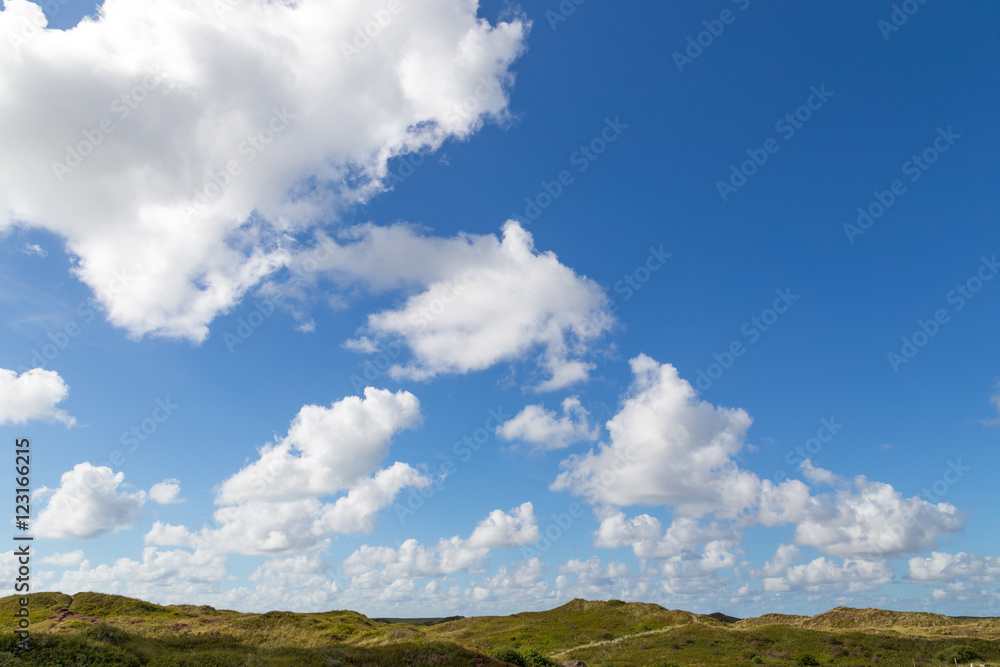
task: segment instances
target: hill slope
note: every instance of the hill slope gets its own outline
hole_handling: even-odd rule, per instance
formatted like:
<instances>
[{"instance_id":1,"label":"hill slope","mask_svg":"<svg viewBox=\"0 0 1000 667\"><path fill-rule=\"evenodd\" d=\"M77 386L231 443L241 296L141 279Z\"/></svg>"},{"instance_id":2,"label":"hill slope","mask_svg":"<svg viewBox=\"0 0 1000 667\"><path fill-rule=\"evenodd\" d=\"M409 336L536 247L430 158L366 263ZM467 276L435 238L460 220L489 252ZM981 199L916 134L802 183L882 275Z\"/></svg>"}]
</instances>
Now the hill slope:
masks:
<instances>
[{"instance_id":1,"label":"hill slope","mask_svg":"<svg viewBox=\"0 0 1000 667\"><path fill-rule=\"evenodd\" d=\"M285 612L250 614L191 605L158 605L126 597L91 593L40 593L31 595L31 632L37 646L26 652L16 650L12 623L17 597L0 598L0 667L65 665L266 667L279 666L494 667L553 664L557 661L581 661L589 667L645 667L649 665L782 665L813 664L902 666L954 664L954 660L1000 663L1000 619L953 618L932 614L837 608L814 617L773 614L731 622L723 613L705 616L644 603L575 600L552 610L495 617L461 618L423 627L395 618L382 622L348 610L304 614Z\"/></svg>"}]
</instances>

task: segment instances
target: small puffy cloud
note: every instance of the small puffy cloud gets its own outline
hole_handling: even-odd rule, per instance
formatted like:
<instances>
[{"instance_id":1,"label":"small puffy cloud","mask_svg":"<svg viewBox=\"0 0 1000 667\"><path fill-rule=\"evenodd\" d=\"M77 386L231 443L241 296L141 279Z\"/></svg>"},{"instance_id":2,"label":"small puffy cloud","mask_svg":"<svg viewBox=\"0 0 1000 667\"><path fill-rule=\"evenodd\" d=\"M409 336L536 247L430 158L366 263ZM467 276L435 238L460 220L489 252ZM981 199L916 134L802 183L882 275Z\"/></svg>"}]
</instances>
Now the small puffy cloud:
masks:
<instances>
[{"instance_id":1,"label":"small puffy cloud","mask_svg":"<svg viewBox=\"0 0 1000 667\"><path fill-rule=\"evenodd\" d=\"M409 487L425 488L431 481L406 463L397 462L388 468L378 471L373 477L362 480L350 488L346 494L330 504L325 505L319 521L325 531L338 534L370 533L375 529L378 513L391 505L397 494L403 489Z\"/></svg>"},{"instance_id":2,"label":"small puffy cloud","mask_svg":"<svg viewBox=\"0 0 1000 667\"><path fill-rule=\"evenodd\" d=\"M537 542L539 538L539 533L536 519L531 502L525 502L509 514L499 510L495 510L485 519L479 523L467 541L468 546L481 547L490 549L519 547Z\"/></svg>"},{"instance_id":3,"label":"small puffy cloud","mask_svg":"<svg viewBox=\"0 0 1000 667\"><path fill-rule=\"evenodd\" d=\"M519 414L496 428L496 434L507 441L518 440L530 443L543 450L563 449L578 442L598 440L599 428L591 427L587 410L582 405L576 396L566 398L562 403L562 416L558 416L555 412L547 410L540 404L526 406Z\"/></svg>"},{"instance_id":4,"label":"small puffy cloud","mask_svg":"<svg viewBox=\"0 0 1000 667\"><path fill-rule=\"evenodd\" d=\"M752 421L745 410L717 407L699 399L691 385L669 364L660 365L645 354L630 360L634 380L619 412L606 424L612 442L586 454L572 456L562 463L565 469L550 487L554 490L564 490L587 497L588 502L622 507L637 504L674 506L676 513L696 517L712 512L734 516L739 509L754 503L760 492L760 481L757 476L738 467L734 458L742 449L745 434Z\"/></svg>"},{"instance_id":5,"label":"small puffy cloud","mask_svg":"<svg viewBox=\"0 0 1000 667\"><path fill-rule=\"evenodd\" d=\"M534 387L539 391L555 390L585 380L593 365L582 360L589 344L609 330L615 320L608 311L609 301L602 288L559 262L552 252L539 253L535 248L532 236L515 221L505 223L502 237L463 235L453 240L426 240L408 228L388 234L366 226L357 242L359 256L379 258L373 266L395 278L373 277L368 280L384 283L416 283L420 291L408 298L400 308L371 314L362 336L347 345L355 349L369 349L373 340L404 341L414 356L407 364L394 364L389 371L392 378L424 380L445 374L462 374L485 369L495 364L536 356L546 377ZM430 258L427 269L415 267L411 258L396 266L384 260L402 252L411 246L417 256Z\"/></svg>"},{"instance_id":6,"label":"small puffy cloud","mask_svg":"<svg viewBox=\"0 0 1000 667\"><path fill-rule=\"evenodd\" d=\"M406 391L394 392L369 387L364 390L364 397L350 396L333 403L328 407L309 405L303 407L293 421L286 437L261 449L258 459L222 483L217 494L217 504L233 504L253 499L288 500L334 494L348 488L376 470L378 465L387 455L392 435L400 430L418 425L421 419L419 402L414 395Z\"/></svg>"},{"instance_id":7,"label":"small puffy cloud","mask_svg":"<svg viewBox=\"0 0 1000 667\"><path fill-rule=\"evenodd\" d=\"M787 480L779 484L774 484L771 480L765 479L761 481L760 494L755 514L747 517L749 523L756 522L765 526L773 526L799 522L805 517L815 502L810 493L810 488L804 483L799 480Z\"/></svg>"},{"instance_id":8,"label":"small puffy cloud","mask_svg":"<svg viewBox=\"0 0 1000 667\"><path fill-rule=\"evenodd\" d=\"M77 565L83 561L84 557L84 552L79 549L69 552L57 552L42 558L41 562L48 564L64 567L69 567Z\"/></svg>"},{"instance_id":9,"label":"small puffy cloud","mask_svg":"<svg viewBox=\"0 0 1000 667\"><path fill-rule=\"evenodd\" d=\"M272 555L312 548L332 535L373 532L380 513L392 504L399 492L407 487L424 488L432 481L406 463L397 462L381 467L388 454L392 438L398 431L418 425L421 419L419 400L407 391L394 392L367 387L363 397L350 396L326 406L305 405L291 423L287 435L260 449L258 458L223 482L218 488L213 523L198 530L157 522L145 537L146 543L158 546L181 546L217 552Z\"/></svg>"},{"instance_id":10,"label":"small puffy cloud","mask_svg":"<svg viewBox=\"0 0 1000 667\"><path fill-rule=\"evenodd\" d=\"M190 547L194 545L194 538L187 528L182 526L168 524L158 521L156 521L150 530L144 537L144 543L159 546L179 546Z\"/></svg>"},{"instance_id":11,"label":"small puffy cloud","mask_svg":"<svg viewBox=\"0 0 1000 667\"><path fill-rule=\"evenodd\" d=\"M316 497L292 500L255 499L221 507L213 513L214 526L206 526L195 534L182 527L166 525L157 526L146 536L149 543L165 546L190 546L215 552L272 555L311 548L331 535L342 534L371 533L377 524L379 514L390 505L401 490L408 487L424 488L432 482L407 464L398 462L370 477L360 480L343 495L331 502L325 502Z\"/></svg>"},{"instance_id":12,"label":"small puffy cloud","mask_svg":"<svg viewBox=\"0 0 1000 667\"><path fill-rule=\"evenodd\" d=\"M146 499L146 494L141 491L131 493L119 489L124 480L124 472L115 473L108 467L96 467L88 463L81 463L62 475L60 484L39 514L34 526L37 536L58 539L87 539L129 527L141 519L140 510Z\"/></svg>"},{"instance_id":13,"label":"small puffy cloud","mask_svg":"<svg viewBox=\"0 0 1000 667\"><path fill-rule=\"evenodd\" d=\"M314 608L329 609L341 591L341 586L330 578L332 564L323 559L317 551L314 551L269 559L258 567L248 578L257 585L253 597L269 603L269 609L280 608L289 608L300 609L303 605Z\"/></svg>"},{"instance_id":14,"label":"small puffy cloud","mask_svg":"<svg viewBox=\"0 0 1000 667\"><path fill-rule=\"evenodd\" d=\"M962 530L965 524L956 507L947 503L932 503L917 497L905 498L889 484L869 481L865 476L857 476L852 484L838 490L833 498L822 496L813 499L807 515L795 528L795 543L813 547L828 555L847 557L883 558L924 551L936 547L939 538Z\"/></svg>"},{"instance_id":15,"label":"small puffy cloud","mask_svg":"<svg viewBox=\"0 0 1000 667\"><path fill-rule=\"evenodd\" d=\"M19 248L20 252L27 255L32 256L46 257L48 253L43 247L37 244L25 244Z\"/></svg>"},{"instance_id":16,"label":"small puffy cloud","mask_svg":"<svg viewBox=\"0 0 1000 667\"><path fill-rule=\"evenodd\" d=\"M98 590L109 593L124 594L145 599L162 600L168 598L189 601L193 599L195 591L208 585L218 597L219 585L226 573L226 565L223 557L205 552L189 552L181 550L161 550L150 546L143 549L141 559L119 558L114 563L94 566L87 560L83 560L76 569L67 570L62 573L61 579L50 586L54 590Z\"/></svg>"},{"instance_id":17,"label":"small puffy cloud","mask_svg":"<svg viewBox=\"0 0 1000 667\"><path fill-rule=\"evenodd\" d=\"M363 546L346 558L342 567L344 573L350 575L360 575L378 569L386 576L394 578L424 578L459 572L484 572L487 564L489 549L471 547L462 540L456 537L449 539L442 539L436 547L430 548L424 546L414 539L406 540L399 548Z\"/></svg>"},{"instance_id":18,"label":"small puffy cloud","mask_svg":"<svg viewBox=\"0 0 1000 667\"><path fill-rule=\"evenodd\" d=\"M603 522L597 536L598 545L612 547L628 544L649 557L668 557L689 541L690 525L676 522L663 534L659 522L646 514L630 519L612 510L633 505L665 506L678 518L697 519L710 514L717 520L732 520L730 527L795 525L794 544L812 546L825 555L865 561L916 553L936 547L940 538L964 529L964 521L955 507L947 503L932 503L916 497L906 499L890 485L871 481L860 475L851 482L805 461L801 468L809 483L834 487L834 494L813 495L810 487L798 479L776 484L736 465L751 418L743 410L717 407L699 399L693 388L668 364L661 365L643 354L631 360L634 381L618 412L607 424L611 441L584 455L570 456L550 488L569 491L597 507ZM690 567L686 551L677 567Z\"/></svg>"},{"instance_id":19,"label":"small puffy cloud","mask_svg":"<svg viewBox=\"0 0 1000 667\"><path fill-rule=\"evenodd\" d=\"M506 118L513 63L524 50L529 23L518 15L494 25L478 15L478 3L441 0L407 3L364 50L344 52L378 7L369 0L274 2L166 2L162 0L104 0L95 14L69 30L48 29L41 6L27 0L7 0L0 11L0 90L20 92L0 98L0 146L0 229L41 227L65 239L68 252L78 259L73 272L93 290L112 323L139 337L147 333L202 341L212 319L295 257L296 241L348 208L388 188L389 161L395 156L437 150L446 140L467 138L489 120ZM24 38L24 25L43 27ZM125 289L108 289L115 281Z\"/></svg>"},{"instance_id":20,"label":"small puffy cloud","mask_svg":"<svg viewBox=\"0 0 1000 667\"><path fill-rule=\"evenodd\" d=\"M485 570L490 551L494 549L519 547L536 542L540 538L532 503L527 502L507 513L496 509L478 523L468 539L462 539L457 536L441 539L436 547L429 548L412 539L406 541L397 549L364 545L344 560L343 573L354 576L375 574L375 566L381 566L378 570L378 575L393 578L412 578L429 577L458 572L481 572Z\"/></svg>"},{"instance_id":21,"label":"small puffy cloud","mask_svg":"<svg viewBox=\"0 0 1000 667\"><path fill-rule=\"evenodd\" d=\"M156 484L151 487L148 494L150 500L160 504L173 504L183 502L183 500L179 497L181 489L179 479L171 478Z\"/></svg>"},{"instance_id":22,"label":"small puffy cloud","mask_svg":"<svg viewBox=\"0 0 1000 667\"><path fill-rule=\"evenodd\" d=\"M715 592L726 589L727 584L720 574L722 570L732 568L737 564L734 541L720 540L707 543L701 553L683 553L663 560L649 561L644 565L644 574L655 579L663 593L672 596L684 596L703 595L710 591Z\"/></svg>"},{"instance_id":23,"label":"small puffy cloud","mask_svg":"<svg viewBox=\"0 0 1000 667\"><path fill-rule=\"evenodd\" d=\"M75 425L75 419L64 411L55 407L68 396L69 388L56 371L35 368L19 375L12 370L0 369L0 425L19 424L37 420L59 421L69 426Z\"/></svg>"},{"instance_id":24,"label":"small puffy cloud","mask_svg":"<svg viewBox=\"0 0 1000 667\"><path fill-rule=\"evenodd\" d=\"M913 557L908 562L908 576L915 581L934 583L942 583L953 582L960 578L974 577L993 582L1000 578L1000 558L992 557L983 557L962 552L955 554L944 553L935 551L928 557Z\"/></svg>"},{"instance_id":25,"label":"small puffy cloud","mask_svg":"<svg viewBox=\"0 0 1000 667\"><path fill-rule=\"evenodd\" d=\"M825 469L814 466L811 460L807 459L800 464L803 474L810 483L818 485L835 485L840 478L830 471Z\"/></svg>"},{"instance_id":26,"label":"small puffy cloud","mask_svg":"<svg viewBox=\"0 0 1000 667\"><path fill-rule=\"evenodd\" d=\"M630 590L635 581L635 573L624 563L611 561L604 565L598 556L592 556L585 561L578 559L571 559L558 567L559 575L556 579L556 588L573 597L598 598L628 598L633 597Z\"/></svg>"},{"instance_id":27,"label":"small puffy cloud","mask_svg":"<svg viewBox=\"0 0 1000 667\"><path fill-rule=\"evenodd\" d=\"M683 554L693 554L699 546L712 542L717 542L732 536L732 533L714 523L704 524L694 519L681 517L673 520L667 530L663 531L659 520L647 514L642 514L627 520L625 513L618 511L605 511L595 535L594 546L600 548L618 548L629 545L639 559L653 559L668 558Z\"/></svg>"},{"instance_id":28,"label":"small puffy cloud","mask_svg":"<svg viewBox=\"0 0 1000 667\"><path fill-rule=\"evenodd\" d=\"M538 557L510 565L500 565L492 576L471 583L469 591L478 604L485 600L499 600L521 601L521 607L525 599L543 599L548 592L548 587L543 577L547 567Z\"/></svg>"},{"instance_id":29,"label":"small puffy cloud","mask_svg":"<svg viewBox=\"0 0 1000 667\"><path fill-rule=\"evenodd\" d=\"M772 592L783 592L795 590L816 591L841 591L856 592L872 590L893 581L893 571L884 560L846 559L840 564L821 556L807 563L792 565L799 555L799 549L795 545L784 544L779 547L774 556L761 570L755 571L751 575L762 578L765 590Z\"/></svg>"}]
</instances>

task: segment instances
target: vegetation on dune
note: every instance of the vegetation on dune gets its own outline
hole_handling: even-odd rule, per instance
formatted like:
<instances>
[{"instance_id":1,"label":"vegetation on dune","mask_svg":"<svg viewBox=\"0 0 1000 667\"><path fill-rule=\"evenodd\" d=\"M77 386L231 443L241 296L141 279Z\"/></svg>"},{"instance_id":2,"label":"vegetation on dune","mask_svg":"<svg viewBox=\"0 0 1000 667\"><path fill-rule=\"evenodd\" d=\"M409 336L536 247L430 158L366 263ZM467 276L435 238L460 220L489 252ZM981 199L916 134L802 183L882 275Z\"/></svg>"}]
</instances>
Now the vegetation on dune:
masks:
<instances>
[{"instance_id":1,"label":"vegetation on dune","mask_svg":"<svg viewBox=\"0 0 1000 667\"><path fill-rule=\"evenodd\" d=\"M472 646L489 651L509 647L513 648L530 647L549 653L602 640L610 640L641 632L647 632L675 626L701 622L722 626L721 622L684 611L668 610L656 604L592 601L577 599L551 610L540 612L526 612L500 617L473 617L429 627L426 631L428 636Z\"/></svg>"},{"instance_id":2,"label":"vegetation on dune","mask_svg":"<svg viewBox=\"0 0 1000 667\"><path fill-rule=\"evenodd\" d=\"M654 604L575 600L553 610L492 617L445 619L370 619L354 611L247 614L193 605L159 605L115 595L42 593L30 595L32 650L18 650L12 624L17 597L0 599L0 667L126 666L152 667L213 666L223 667L320 666L551 667L562 663L600 667L690 667L696 665L733 665L938 666L971 661L1000 664L1000 619L953 618L932 614L838 608L814 617L775 615L738 620L721 613L705 616L664 608Z\"/></svg>"}]
</instances>

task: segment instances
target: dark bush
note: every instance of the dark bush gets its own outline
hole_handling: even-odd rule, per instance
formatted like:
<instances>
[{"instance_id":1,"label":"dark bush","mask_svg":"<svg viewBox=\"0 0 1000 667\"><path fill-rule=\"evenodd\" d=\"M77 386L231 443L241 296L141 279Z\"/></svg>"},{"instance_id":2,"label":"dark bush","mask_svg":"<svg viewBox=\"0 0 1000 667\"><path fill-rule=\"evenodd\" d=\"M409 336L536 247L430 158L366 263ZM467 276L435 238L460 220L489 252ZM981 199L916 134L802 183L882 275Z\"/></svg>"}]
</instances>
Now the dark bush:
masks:
<instances>
[{"instance_id":1,"label":"dark bush","mask_svg":"<svg viewBox=\"0 0 1000 667\"><path fill-rule=\"evenodd\" d=\"M491 652L490 657L521 667L553 667L555 664L534 648L528 648L523 650L519 650L512 647L507 647Z\"/></svg>"},{"instance_id":2,"label":"dark bush","mask_svg":"<svg viewBox=\"0 0 1000 667\"><path fill-rule=\"evenodd\" d=\"M944 651L939 652L935 657L939 660L947 662L953 662L956 660L959 662L969 662L982 658L972 647L965 645L954 646Z\"/></svg>"},{"instance_id":3,"label":"dark bush","mask_svg":"<svg viewBox=\"0 0 1000 667\"><path fill-rule=\"evenodd\" d=\"M511 647L507 647L490 652L490 656L498 660L522 667L525 667L524 659L520 652L516 649Z\"/></svg>"},{"instance_id":4,"label":"dark bush","mask_svg":"<svg viewBox=\"0 0 1000 667\"><path fill-rule=\"evenodd\" d=\"M129 641L130 635L125 631L115 626L105 623L101 623L87 630L83 634L88 638L93 640L118 646L122 646Z\"/></svg>"}]
</instances>

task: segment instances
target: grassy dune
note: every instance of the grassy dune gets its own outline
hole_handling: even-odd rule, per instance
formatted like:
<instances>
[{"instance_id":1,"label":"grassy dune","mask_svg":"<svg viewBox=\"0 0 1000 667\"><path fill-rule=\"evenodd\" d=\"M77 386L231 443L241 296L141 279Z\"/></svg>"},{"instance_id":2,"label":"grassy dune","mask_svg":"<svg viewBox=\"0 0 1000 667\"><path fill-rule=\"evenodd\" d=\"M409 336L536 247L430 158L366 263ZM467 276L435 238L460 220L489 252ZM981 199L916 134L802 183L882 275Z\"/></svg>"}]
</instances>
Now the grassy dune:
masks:
<instances>
[{"instance_id":1,"label":"grassy dune","mask_svg":"<svg viewBox=\"0 0 1000 667\"><path fill-rule=\"evenodd\" d=\"M403 622L379 622L352 611L299 614L287 612L247 614L193 605L157 605L126 597L91 593L39 593L31 596L31 628L36 647L27 652L16 650L13 628L14 597L0 599L0 665L58 666L77 665L266 667L295 665L483 667L509 665L532 667L582 660L588 667L655 667L709 665L954 665L954 659L1000 665L1000 619L954 618L933 614L838 608L814 617L771 614L730 623L653 604L575 600L553 610L498 617L473 617L426 625Z\"/></svg>"}]
</instances>

